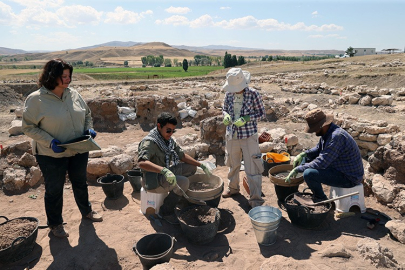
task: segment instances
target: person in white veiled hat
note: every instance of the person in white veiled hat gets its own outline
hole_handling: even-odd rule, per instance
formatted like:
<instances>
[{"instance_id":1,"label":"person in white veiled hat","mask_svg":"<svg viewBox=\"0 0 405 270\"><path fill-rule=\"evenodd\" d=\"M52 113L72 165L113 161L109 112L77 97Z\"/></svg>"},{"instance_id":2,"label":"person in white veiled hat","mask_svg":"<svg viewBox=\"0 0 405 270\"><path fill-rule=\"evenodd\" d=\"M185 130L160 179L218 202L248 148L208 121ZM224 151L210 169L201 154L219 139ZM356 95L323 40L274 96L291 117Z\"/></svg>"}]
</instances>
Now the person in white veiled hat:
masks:
<instances>
[{"instance_id":1,"label":"person in white veiled hat","mask_svg":"<svg viewBox=\"0 0 405 270\"><path fill-rule=\"evenodd\" d=\"M226 92L223 109L223 122L226 127L226 165L229 166L228 179L228 187L223 192L222 197L227 198L240 193L239 174L242 158L243 158L245 171L250 191L249 205L253 208L262 205L265 201L261 198L262 190L262 173L264 169L261 157L261 152L259 147L258 138L257 121L265 117L265 111L262 99L260 95L254 88L248 87L250 80L250 73L239 68L231 68L227 73L226 78L226 82L223 87Z\"/></svg>"}]
</instances>

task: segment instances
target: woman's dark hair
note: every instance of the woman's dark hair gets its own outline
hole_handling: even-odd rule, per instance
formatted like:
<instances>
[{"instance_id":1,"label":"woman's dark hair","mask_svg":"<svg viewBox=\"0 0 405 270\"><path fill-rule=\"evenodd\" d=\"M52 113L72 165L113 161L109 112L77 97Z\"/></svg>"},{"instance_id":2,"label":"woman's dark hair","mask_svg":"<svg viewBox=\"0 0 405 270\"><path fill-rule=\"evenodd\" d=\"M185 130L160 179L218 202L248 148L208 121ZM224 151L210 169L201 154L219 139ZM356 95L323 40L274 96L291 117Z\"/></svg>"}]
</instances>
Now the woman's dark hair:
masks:
<instances>
[{"instance_id":1,"label":"woman's dark hair","mask_svg":"<svg viewBox=\"0 0 405 270\"><path fill-rule=\"evenodd\" d=\"M68 63L64 61L61 59L57 58L49 61L44 65L43 71L39 78L38 85L40 87L44 86L45 87L49 90L54 90L58 84L57 81L58 77L62 80L63 71L66 69L70 69L70 79L71 79L73 71L73 66Z\"/></svg>"},{"instance_id":2,"label":"woman's dark hair","mask_svg":"<svg viewBox=\"0 0 405 270\"><path fill-rule=\"evenodd\" d=\"M157 119L157 123L159 123L161 127L163 127L168 123L172 124L173 125L177 125L177 119L173 116L170 114L166 112L163 112L159 114Z\"/></svg>"}]
</instances>

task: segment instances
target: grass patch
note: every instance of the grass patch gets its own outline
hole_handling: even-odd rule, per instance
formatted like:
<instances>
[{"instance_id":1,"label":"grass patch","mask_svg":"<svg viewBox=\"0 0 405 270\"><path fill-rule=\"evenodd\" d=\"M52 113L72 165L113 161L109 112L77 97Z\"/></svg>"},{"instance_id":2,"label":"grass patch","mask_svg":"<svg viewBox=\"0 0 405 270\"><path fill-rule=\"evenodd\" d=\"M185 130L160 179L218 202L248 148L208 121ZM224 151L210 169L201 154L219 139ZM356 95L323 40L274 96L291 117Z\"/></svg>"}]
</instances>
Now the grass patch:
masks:
<instances>
[{"instance_id":1,"label":"grass patch","mask_svg":"<svg viewBox=\"0 0 405 270\"><path fill-rule=\"evenodd\" d=\"M74 73L85 74L97 80L114 80L137 79L142 79L165 78L185 77L196 76L205 76L211 72L224 68L221 66L190 66L186 72L180 67L165 67L131 68L80 68L74 69Z\"/></svg>"}]
</instances>

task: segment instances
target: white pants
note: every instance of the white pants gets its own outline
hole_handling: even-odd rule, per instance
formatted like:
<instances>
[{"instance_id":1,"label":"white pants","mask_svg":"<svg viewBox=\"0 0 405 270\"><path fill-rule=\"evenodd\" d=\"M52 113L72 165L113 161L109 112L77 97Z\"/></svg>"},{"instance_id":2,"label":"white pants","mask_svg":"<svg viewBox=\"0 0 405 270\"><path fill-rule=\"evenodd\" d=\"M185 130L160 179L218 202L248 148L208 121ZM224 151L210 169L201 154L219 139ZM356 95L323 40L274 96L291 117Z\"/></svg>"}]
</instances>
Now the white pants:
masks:
<instances>
[{"instance_id":1,"label":"white pants","mask_svg":"<svg viewBox=\"0 0 405 270\"><path fill-rule=\"evenodd\" d=\"M241 165L242 157L243 156L245 171L247 178L250 191L250 195L249 204L253 207L262 205L264 201L261 197L262 189L262 173L264 169L261 157L261 154L258 142L258 135L257 133L246 139L233 139L227 140L226 145L225 161L227 166L229 166L228 181L228 187L232 194L239 192L240 188L239 181L240 183L239 174Z\"/></svg>"}]
</instances>

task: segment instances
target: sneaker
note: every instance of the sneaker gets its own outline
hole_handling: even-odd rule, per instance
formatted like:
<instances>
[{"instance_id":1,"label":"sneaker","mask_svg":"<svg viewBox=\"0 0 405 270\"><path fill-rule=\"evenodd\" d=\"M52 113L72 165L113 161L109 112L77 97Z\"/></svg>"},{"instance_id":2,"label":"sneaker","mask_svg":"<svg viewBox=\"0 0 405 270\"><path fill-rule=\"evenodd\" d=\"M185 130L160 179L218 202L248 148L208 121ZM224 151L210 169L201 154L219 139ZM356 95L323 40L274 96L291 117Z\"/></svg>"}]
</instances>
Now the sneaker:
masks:
<instances>
[{"instance_id":1,"label":"sneaker","mask_svg":"<svg viewBox=\"0 0 405 270\"><path fill-rule=\"evenodd\" d=\"M91 220L94 222L99 222L103 221L103 220L102 216L95 211L91 211L87 216L86 214L86 218L87 218Z\"/></svg>"},{"instance_id":2,"label":"sneaker","mask_svg":"<svg viewBox=\"0 0 405 270\"><path fill-rule=\"evenodd\" d=\"M228 189L226 190L222 193L222 197L224 198L228 198L232 196L240 194L239 191L234 192L230 192L232 191Z\"/></svg>"},{"instance_id":3,"label":"sneaker","mask_svg":"<svg viewBox=\"0 0 405 270\"><path fill-rule=\"evenodd\" d=\"M51 230L54 236L58 237L59 238L65 238L69 236L68 232L66 231L65 230L63 224L59 224L59 225L52 227Z\"/></svg>"}]
</instances>

